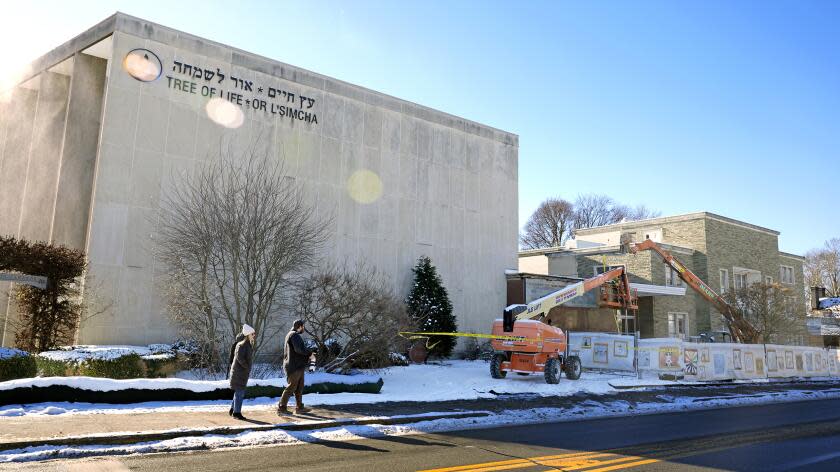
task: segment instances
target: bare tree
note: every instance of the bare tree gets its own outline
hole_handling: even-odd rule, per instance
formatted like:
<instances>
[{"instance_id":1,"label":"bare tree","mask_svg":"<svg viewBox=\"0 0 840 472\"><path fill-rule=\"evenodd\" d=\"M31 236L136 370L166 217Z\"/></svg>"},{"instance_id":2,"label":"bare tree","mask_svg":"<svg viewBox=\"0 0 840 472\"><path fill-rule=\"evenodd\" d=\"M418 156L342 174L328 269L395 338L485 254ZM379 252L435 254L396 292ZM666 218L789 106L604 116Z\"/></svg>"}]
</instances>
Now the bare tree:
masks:
<instances>
[{"instance_id":1,"label":"bare tree","mask_svg":"<svg viewBox=\"0 0 840 472\"><path fill-rule=\"evenodd\" d=\"M777 341L783 336L800 333L805 325L804 312L797 310L796 294L790 289L777 284L754 283L740 289L727 291L723 296L726 301L738 315L743 317L757 331L757 338L744 341L748 343L764 343Z\"/></svg>"},{"instance_id":2,"label":"bare tree","mask_svg":"<svg viewBox=\"0 0 840 472\"><path fill-rule=\"evenodd\" d=\"M534 249L561 246L570 233L574 220L574 211L571 203L561 198L550 198L542 202L531 216L525 226L524 231L520 238L520 243L523 249Z\"/></svg>"},{"instance_id":3,"label":"bare tree","mask_svg":"<svg viewBox=\"0 0 840 472\"><path fill-rule=\"evenodd\" d=\"M825 287L829 296L834 297L840 297L840 238L833 238L825 242L823 248L811 250L806 255L806 260L804 267L806 282L809 287L814 286Z\"/></svg>"},{"instance_id":4,"label":"bare tree","mask_svg":"<svg viewBox=\"0 0 840 472\"><path fill-rule=\"evenodd\" d=\"M662 212L651 210L644 205L640 204L633 208L627 207L622 207L623 213L622 220L635 221L660 217Z\"/></svg>"},{"instance_id":5,"label":"bare tree","mask_svg":"<svg viewBox=\"0 0 840 472\"><path fill-rule=\"evenodd\" d=\"M399 331L412 330L412 323L401 300L393 295L386 279L370 267L362 265L353 269L344 266L324 268L301 280L295 299L295 309L301 318L305 320L305 329L317 345L319 362L327 372L353 365L364 367L380 367L388 365L391 352L402 350L406 341L398 336Z\"/></svg>"},{"instance_id":6,"label":"bare tree","mask_svg":"<svg viewBox=\"0 0 840 472\"><path fill-rule=\"evenodd\" d=\"M575 214L574 221L574 225L575 229L587 228L607 225L616 223L622 220L626 215L627 211L626 207L619 205L611 198L605 195L591 194L579 195L575 202L574 207Z\"/></svg>"},{"instance_id":7,"label":"bare tree","mask_svg":"<svg viewBox=\"0 0 840 472\"><path fill-rule=\"evenodd\" d=\"M253 149L240 156L222 152L222 157L200 170L192 177L184 177L164 199L157 242L157 255L164 271L163 284L167 295L169 313L184 335L202 344L206 358L212 365L225 358L224 349L241 329L243 322L253 326L257 332L256 349L286 328L283 315L291 296L291 277L310 269L325 238L326 222L315 220L313 209L304 202L298 183L285 177L281 166L255 154Z\"/></svg>"}]
</instances>

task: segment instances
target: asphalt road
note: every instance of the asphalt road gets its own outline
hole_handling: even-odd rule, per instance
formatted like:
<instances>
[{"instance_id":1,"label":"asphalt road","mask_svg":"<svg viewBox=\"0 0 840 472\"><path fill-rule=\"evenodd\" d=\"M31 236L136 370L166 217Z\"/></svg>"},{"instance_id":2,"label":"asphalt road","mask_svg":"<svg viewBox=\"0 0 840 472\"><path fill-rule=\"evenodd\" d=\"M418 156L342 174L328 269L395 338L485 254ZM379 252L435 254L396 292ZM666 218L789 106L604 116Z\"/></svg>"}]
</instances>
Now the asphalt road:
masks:
<instances>
[{"instance_id":1,"label":"asphalt road","mask_svg":"<svg viewBox=\"0 0 840 472\"><path fill-rule=\"evenodd\" d=\"M840 400L815 401L561 423L555 423L426 435L405 436L347 442L142 456L56 461L15 467L20 470L116 471L129 470L156 472L171 470L186 471L275 470L360 472L434 470L442 472L513 470L521 471L572 470L605 472L614 470L695 471L701 470L770 471L780 470L837 471L840 465Z\"/></svg>"}]
</instances>

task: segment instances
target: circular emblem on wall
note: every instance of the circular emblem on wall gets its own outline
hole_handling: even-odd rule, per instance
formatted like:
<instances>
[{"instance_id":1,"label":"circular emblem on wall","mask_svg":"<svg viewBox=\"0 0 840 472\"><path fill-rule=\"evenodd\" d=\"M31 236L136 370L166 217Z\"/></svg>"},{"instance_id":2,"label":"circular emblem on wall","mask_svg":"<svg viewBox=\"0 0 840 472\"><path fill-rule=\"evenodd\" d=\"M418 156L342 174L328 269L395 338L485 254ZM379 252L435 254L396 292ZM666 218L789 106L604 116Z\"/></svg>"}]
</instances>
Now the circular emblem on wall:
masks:
<instances>
[{"instance_id":1,"label":"circular emblem on wall","mask_svg":"<svg viewBox=\"0 0 840 472\"><path fill-rule=\"evenodd\" d=\"M153 52L146 49L138 48L128 52L123 61L123 67L126 72L136 80L144 82L150 82L159 78L162 73L162 63L158 56Z\"/></svg>"}]
</instances>

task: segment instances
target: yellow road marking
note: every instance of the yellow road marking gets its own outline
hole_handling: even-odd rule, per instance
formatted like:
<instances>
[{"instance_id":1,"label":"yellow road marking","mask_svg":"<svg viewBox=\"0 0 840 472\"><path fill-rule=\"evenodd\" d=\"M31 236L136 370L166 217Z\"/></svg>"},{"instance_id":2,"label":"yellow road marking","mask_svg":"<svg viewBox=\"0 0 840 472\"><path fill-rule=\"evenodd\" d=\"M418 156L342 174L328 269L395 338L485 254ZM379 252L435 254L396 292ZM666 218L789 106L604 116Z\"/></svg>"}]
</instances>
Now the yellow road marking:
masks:
<instances>
[{"instance_id":1,"label":"yellow road marking","mask_svg":"<svg viewBox=\"0 0 840 472\"><path fill-rule=\"evenodd\" d=\"M586 469L593 467L606 466L610 464L616 464L609 467L602 467L594 470L602 471L615 470L645 463L658 462L658 459L636 461L642 458L638 456L623 456L608 460L595 460L598 458L618 455L610 452L585 452L583 453L574 453L555 456L547 456L482 463L421 471L422 472L490 472L539 466L552 467L559 467L566 471L573 471ZM626 461L635 461L628 463ZM626 464L617 464L622 462Z\"/></svg>"},{"instance_id":2,"label":"yellow road marking","mask_svg":"<svg viewBox=\"0 0 840 472\"><path fill-rule=\"evenodd\" d=\"M503 461L489 462L443 468L423 470L419 472L452 472L472 470L479 468L484 468L498 466L511 465L515 464L519 466L524 465L533 464L533 461L537 461L552 460L566 458L581 458L603 453L586 451L586 452L569 453L558 455L536 457L529 459L515 459Z\"/></svg>"},{"instance_id":3,"label":"yellow road marking","mask_svg":"<svg viewBox=\"0 0 840 472\"><path fill-rule=\"evenodd\" d=\"M644 460L621 464L601 468L591 469L585 472L605 472L633 467L654 463L661 461L658 459L646 459Z\"/></svg>"},{"instance_id":4,"label":"yellow road marking","mask_svg":"<svg viewBox=\"0 0 840 472\"><path fill-rule=\"evenodd\" d=\"M563 470L577 470L595 466L604 463L591 458L606 456L611 456L615 454L603 453L593 453L591 454L581 455L573 457L567 457L559 459L541 460L538 458L531 458L522 460L515 464L492 466L486 466L483 464L477 464L468 469L463 469L463 472L489 472L522 468L541 466L551 466L555 467L562 466Z\"/></svg>"}]
</instances>

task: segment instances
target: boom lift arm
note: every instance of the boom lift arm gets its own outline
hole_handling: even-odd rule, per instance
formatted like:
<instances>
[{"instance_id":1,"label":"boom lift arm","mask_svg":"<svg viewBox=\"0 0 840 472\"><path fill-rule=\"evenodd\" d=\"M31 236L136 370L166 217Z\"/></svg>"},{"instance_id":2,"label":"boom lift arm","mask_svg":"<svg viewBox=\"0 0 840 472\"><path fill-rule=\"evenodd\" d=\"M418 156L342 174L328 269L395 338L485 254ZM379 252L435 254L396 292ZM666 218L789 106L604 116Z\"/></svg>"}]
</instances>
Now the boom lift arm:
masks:
<instances>
[{"instance_id":1,"label":"boom lift arm","mask_svg":"<svg viewBox=\"0 0 840 472\"><path fill-rule=\"evenodd\" d=\"M669 253L653 241L649 239L641 243L629 245L630 252L634 254L642 251L649 250L656 252L671 269L675 271L684 282L708 301L723 315L727 322L734 341L741 343L758 338L758 334L754 327L730 306L726 301L695 274L687 268Z\"/></svg>"},{"instance_id":2,"label":"boom lift arm","mask_svg":"<svg viewBox=\"0 0 840 472\"><path fill-rule=\"evenodd\" d=\"M615 305L625 307L634 305L629 286L629 282L624 267L619 267L594 277L584 280L563 288L531 302L526 305L514 305L505 309L504 314L504 331L508 332L513 330L513 320L523 320L532 319L542 316L547 316L551 309L583 295L587 292L617 279L620 285L617 291L619 301L608 301L607 304L611 306Z\"/></svg>"}]
</instances>

